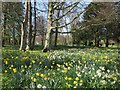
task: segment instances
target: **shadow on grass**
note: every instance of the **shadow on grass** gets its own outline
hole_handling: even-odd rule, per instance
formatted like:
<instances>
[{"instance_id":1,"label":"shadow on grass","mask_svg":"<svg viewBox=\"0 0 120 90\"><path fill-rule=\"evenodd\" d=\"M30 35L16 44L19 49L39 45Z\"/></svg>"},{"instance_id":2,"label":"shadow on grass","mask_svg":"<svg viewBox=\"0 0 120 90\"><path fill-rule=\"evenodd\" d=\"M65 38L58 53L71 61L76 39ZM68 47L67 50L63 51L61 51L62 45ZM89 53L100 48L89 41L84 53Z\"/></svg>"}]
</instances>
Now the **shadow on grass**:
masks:
<instances>
[{"instance_id":1,"label":"shadow on grass","mask_svg":"<svg viewBox=\"0 0 120 90\"><path fill-rule=\"evenodd\" d=\"M53 50L62 50L75 49L80 49L89 48L87 49L92 48L97 48L94 46L71 46L63 45L59 45L50 49ZM7 46L2 47L2 49L11 50L19 50L19 45L13 45L15 46L9 45L5 45ZM98 48L104 50L109 49L116 50L116 49L120 50L120 47L100 47ZM41 52L44 46L40 45L36 45L34 49L32 50L36 50L39 51L40 50Z\"/></svg>"}]
</instances>

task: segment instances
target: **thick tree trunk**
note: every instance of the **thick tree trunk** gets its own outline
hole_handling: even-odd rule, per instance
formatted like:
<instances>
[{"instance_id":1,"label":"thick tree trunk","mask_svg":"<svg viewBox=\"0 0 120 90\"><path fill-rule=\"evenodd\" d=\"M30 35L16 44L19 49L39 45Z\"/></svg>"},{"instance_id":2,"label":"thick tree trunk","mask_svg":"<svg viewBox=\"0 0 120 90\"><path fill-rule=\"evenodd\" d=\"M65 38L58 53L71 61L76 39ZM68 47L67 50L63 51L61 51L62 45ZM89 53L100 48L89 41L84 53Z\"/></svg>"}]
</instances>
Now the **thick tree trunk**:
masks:
<instances>
[{"instance_id":1,"label":"thick tree trunk","mask_svg":"<svg viewBox=\"0 0 120 90\"><path fill-rule=\"evenodd\" d=\"M27 36L26 38L27 31L27 27L28 19L28 2L26 0L25 5L26 3L25 10L26 11L25 15L21 29L21 41L20 50L24 50L25 52L26 44L26 40Z\"/></svg>"},{"instance_id":2,"label":"thick tree trunk","mask_svg":"<svg viewBox=\"0 0 120 90\"><path fill-rule=\"evenodd\" d=\"M26 50L31 50L32 42L32 13L31 0L28 5L28 9L29 7L28 12L29 12L28 15L28 26L27 39L27 43Z\"/></svg>"},{"instance_id":3,"label":"thick tree trunk","mask_svg":"<svg viewBox=\"0 0 120 90\"><path fill-rule=\"evenodd\" d=\"M35 44L36 32L36 0L34 0L34 33L32 42L32 46L31 48L33 51Z\"/></svg>"},{"instance_id":4,"label":"thick tree trunk","mask_svg":"<svg viewBox=\"0 0 120 90\"><path fill-rule=\"evenodd\" d=\"M55 48L57 46L57 42L58 32L58 28L56 28L55 37L55 46L54 44Z\"/></svg>"},{"instance_id":5,"label":"thick tree trunk","mask_svg":"<svg viewBox=\"0 0 120 90\"><path fill-rule=\"evenodd\" d=\"M56 48L57 44L58 32L58 28L57 27L59 26L59 22L57 21L56 20L56 24L57 28L56 26L55 38L55 43L54 45ZM60 13L60 9L57 13L57 18L59 18Z\"/></svg>"},{"instance_id":6,"label":"thick tree trunk","mask_svg":"<svg viewBox=\"0 0 120 90\"><path fill-rule=\"evenodd\" d=\"M45 52L49 51L50 47L50 36L52 29L52 17L53 13L52 9L53 5L52 7L52 2L48 2L48 14L47 27L46 37L45 44L43 50L43 52Z\"/></svg>"}]
</instances>

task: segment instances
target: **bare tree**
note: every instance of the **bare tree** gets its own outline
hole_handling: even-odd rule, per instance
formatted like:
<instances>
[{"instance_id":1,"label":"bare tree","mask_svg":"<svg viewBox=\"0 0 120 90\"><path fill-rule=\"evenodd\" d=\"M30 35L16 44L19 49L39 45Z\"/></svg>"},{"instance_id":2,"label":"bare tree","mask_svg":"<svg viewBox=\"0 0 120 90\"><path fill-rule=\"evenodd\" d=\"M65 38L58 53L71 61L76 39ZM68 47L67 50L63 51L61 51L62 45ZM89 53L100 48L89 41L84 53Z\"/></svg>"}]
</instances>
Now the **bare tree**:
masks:
<instances>
[{"instance_id":1,"label":"bare tree","mask_svg":"<svg viewBox=\"0 0 120 90\"><path fill-rule=\"evenodd\" d=\"M27 37L27 43L26 50L31 50L32 42L32 10L31 1L29 1L28 4L28 24Z\"/></svg>"},{"instance_id":2,"label":"bare tree","mask_svg":"<svg viewBox=\"0 0 120 90\"><path fill-rule=\"evenodd\" d=\"M65 2L48 2L48 14L47 25L47 29L45 43L43 50L43 52L45 52L49 51L50 47L51 48L50 44L51 46L50 42L51 40L50 36L51 38L51 34L53 30L53 29L66 27L66 26L70 24L76 19L84 12L87 10L84 10L79 13L74 17L73 18L70 22L66 23L65 23L62 25L56 26L58 25L54 26L53 26L56 21L58 22L66 16L72 12L70 11L73 11L75 7L78 7L76 6L80 3L78 2L76 2L66 6L66 4ZM65 10L65 13L64 13L58 17L57 18L53 18L54 12L56 10ZM63 5L67 7L63 7L58 9L59 6L63 4L65 4L65 5Z\"/></svg>"},{"instance_id":3,"label":"bare tree","mask_svg":"<svg viewBox=\"0 0 120 90\"><path fill-rule=\"evenodd\" d=\"M20 50L25 50L26 48L26 40L27 36L26 38L27 30L28 24L27 26L28 20L28 1L26 0L25 3L25 15L21 28L21 41Z\"/></svg>"}]
</instances>

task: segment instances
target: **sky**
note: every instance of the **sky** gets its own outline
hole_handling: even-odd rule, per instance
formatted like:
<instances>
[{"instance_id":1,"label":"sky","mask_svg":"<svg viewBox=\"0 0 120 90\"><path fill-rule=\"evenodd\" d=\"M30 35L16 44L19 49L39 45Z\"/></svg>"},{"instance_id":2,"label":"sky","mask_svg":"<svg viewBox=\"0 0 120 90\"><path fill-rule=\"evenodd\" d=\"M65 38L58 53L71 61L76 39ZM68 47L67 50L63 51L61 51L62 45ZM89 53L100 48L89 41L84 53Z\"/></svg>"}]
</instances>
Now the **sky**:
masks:
<instances>
[{"instance_id":1,"label":"sky","mask_svg":"<svg viewBox=\"0 0 120 90\"><path fill-rule=\"evenodd\" d=\"M39 9L45 11L46 9L44 5L43 2L46 4L48 3L43 1L43 0L36 0L37 3L37 7ZM86 5L88 5L92 0L81 0L81 3L85 3L85 5L82 7L84 9L86 7ZM68 25L68 28L62 28L62 30L64 32L70 31L70 25ZM47 12L40 12L39 15L43 15L47 19ZM67 19L67 23L70 22L70 19ZM83 19L80 17L81 22ZM47 6L47 5L46 6ZM82 15L81 15L82 16Z\"/></svg>"}]
</instances>

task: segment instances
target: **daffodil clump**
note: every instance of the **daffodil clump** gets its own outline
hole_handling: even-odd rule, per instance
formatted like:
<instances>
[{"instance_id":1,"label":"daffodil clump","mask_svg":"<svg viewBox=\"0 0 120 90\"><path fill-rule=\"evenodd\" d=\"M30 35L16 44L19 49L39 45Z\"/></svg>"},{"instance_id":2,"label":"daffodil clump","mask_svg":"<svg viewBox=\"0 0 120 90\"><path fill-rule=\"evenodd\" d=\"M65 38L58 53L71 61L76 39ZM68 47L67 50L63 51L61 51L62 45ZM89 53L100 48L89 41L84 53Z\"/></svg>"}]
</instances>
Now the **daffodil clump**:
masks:
<instances>
[{"instance_id":1,"label":"daffodil clump","mask_svg":"<svg viewBox=\"0 0 120 90\"><path fill-rule=\"evenodd\" d=\"M39 54L40 52L35 53L35 51L29 51L25 52L21 51L15 51L3 50L2 63L3 74L2 81L3 88L30 88L28 89L37 88L64 88L120 88L120 55L117 51L117 49L108 49L90 48L87 48L83 49L78 49L60 50L56 50L52 52Z\"/></svg>"}]
</instances>

